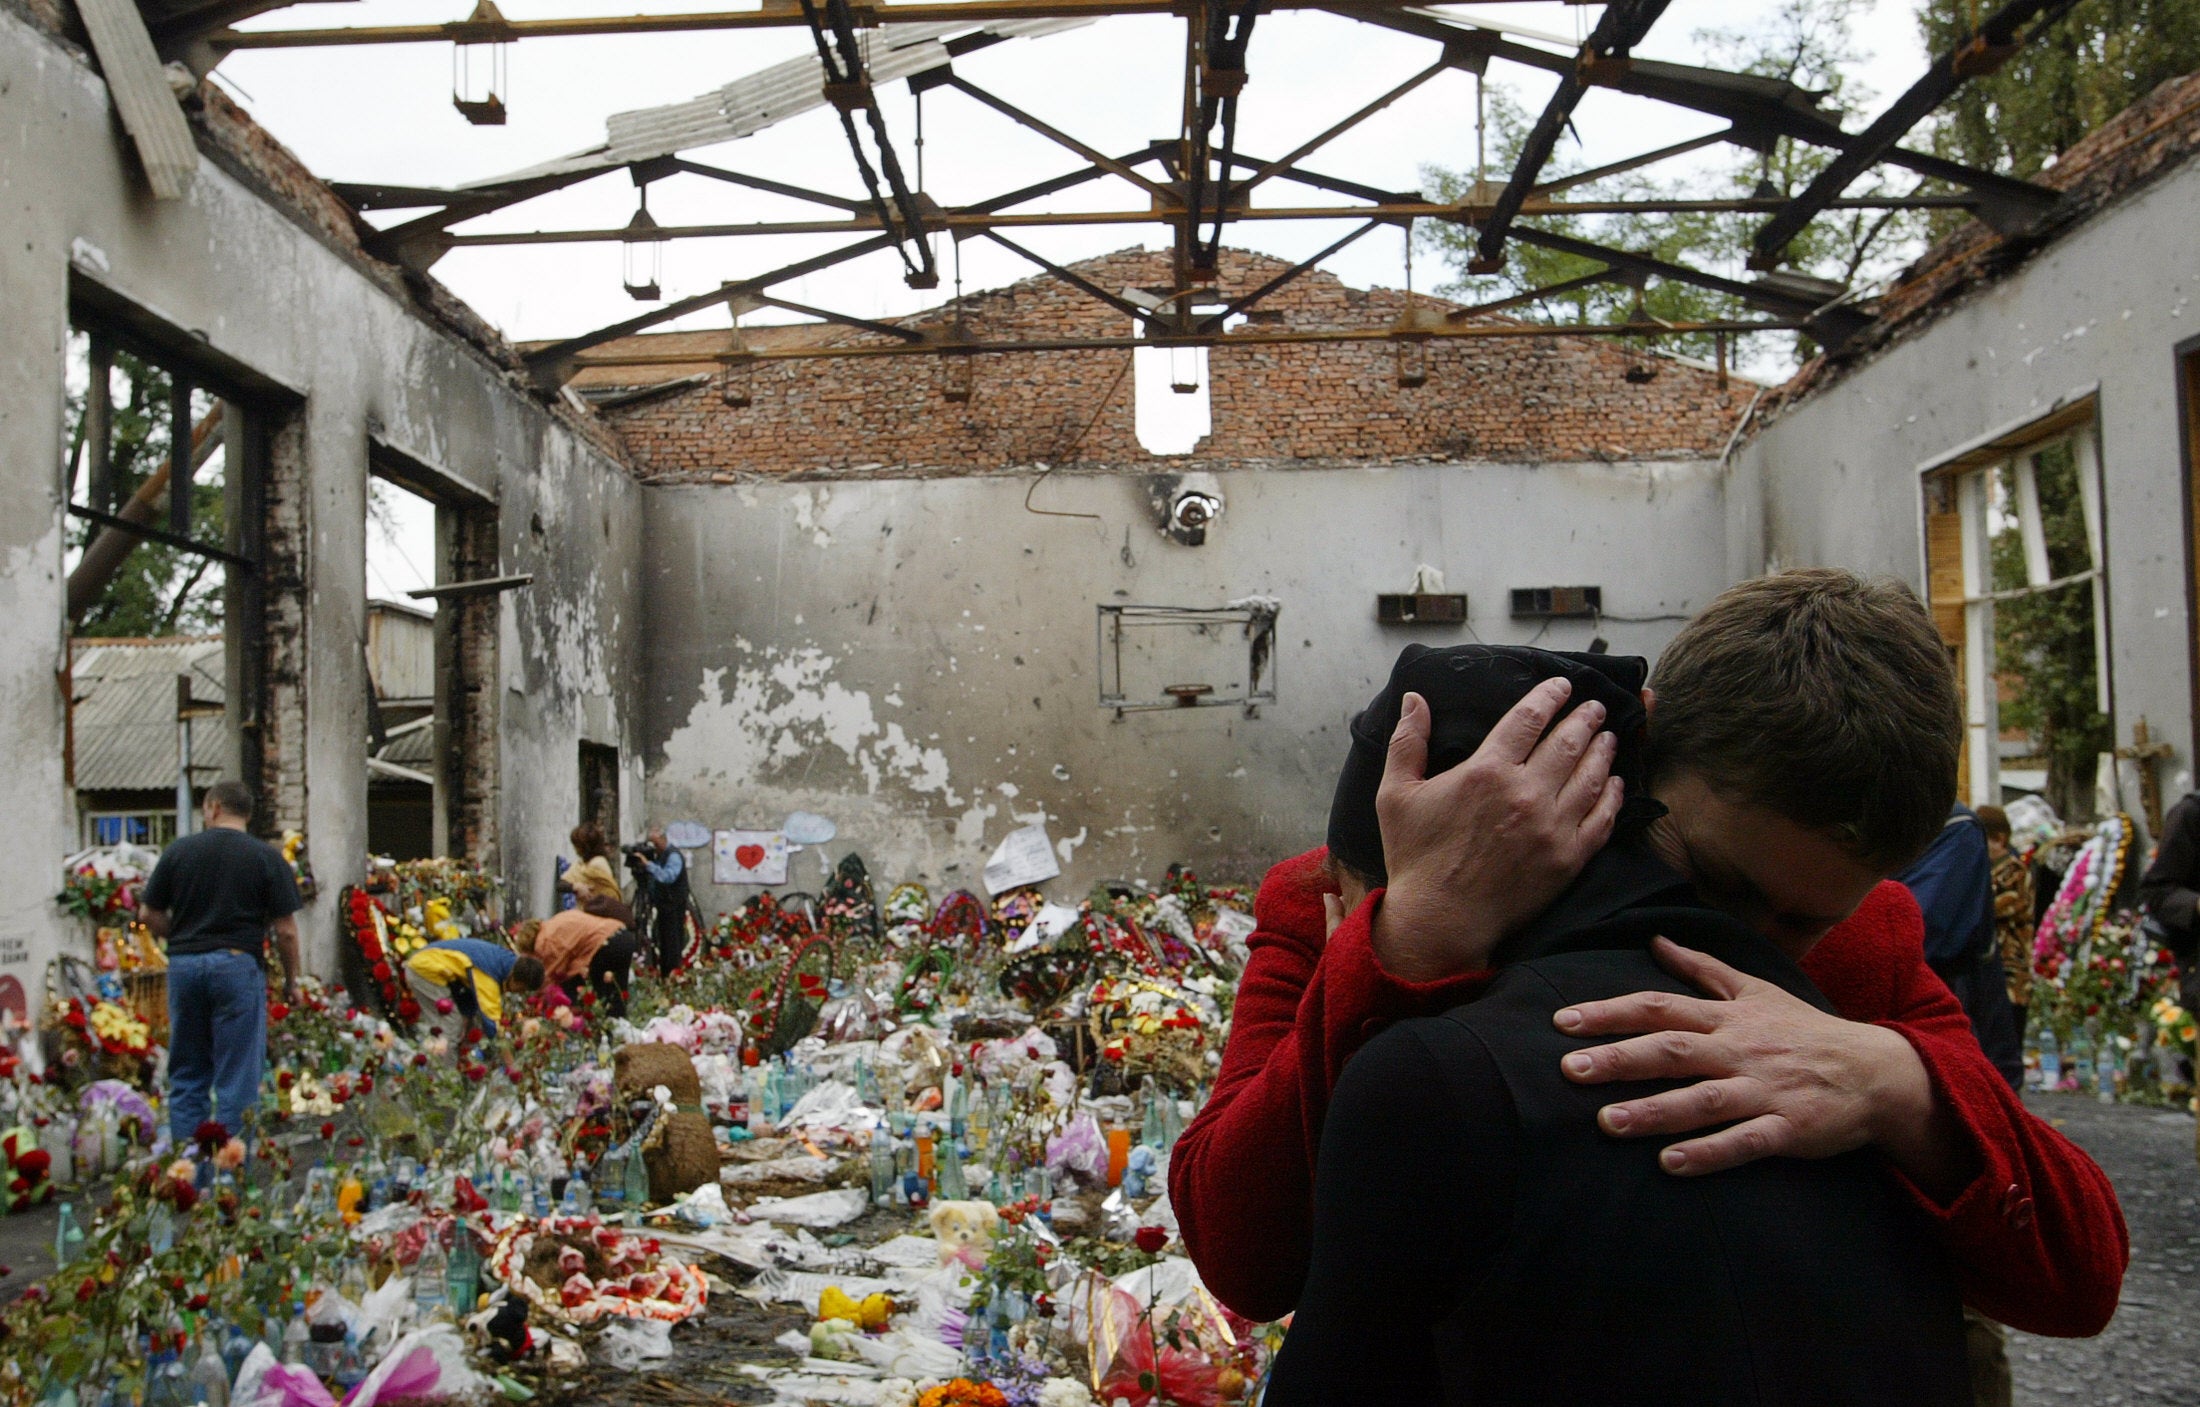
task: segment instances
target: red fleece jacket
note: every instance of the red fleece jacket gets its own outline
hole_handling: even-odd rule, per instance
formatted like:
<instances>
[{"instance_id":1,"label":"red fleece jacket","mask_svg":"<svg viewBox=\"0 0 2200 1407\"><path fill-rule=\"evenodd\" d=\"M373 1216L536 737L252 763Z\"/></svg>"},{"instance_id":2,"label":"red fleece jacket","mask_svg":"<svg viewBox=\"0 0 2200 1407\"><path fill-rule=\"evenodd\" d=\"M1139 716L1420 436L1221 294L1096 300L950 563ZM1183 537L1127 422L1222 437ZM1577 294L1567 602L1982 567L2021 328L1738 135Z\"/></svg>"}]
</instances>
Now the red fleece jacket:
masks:
<instances>
[{"instance_id":1,"label":"red fleece jacket","mask_svg":"<svg viewBox=\"0 0 2200 1407\"><path fill-rule=\"evenodd\" d=\"M1210 1101L1185 1132L1169 1161L1169 1190L1183 1239L1210 1289L1229 1307L1258 1322L1279 1319L1294 1307L1309 1266L1313 1169L1328 1098L1348 1057L1391 1021L1441 1013L1477 995L1495 974L1480 971L1425 985L1403 982L1382 971L1371 946L1370 925L1379 890L1324 941L1323 893L1335 893L1319 848L1271 869L1257 896L1250 959L1240 983L1229 1039ZM1841 1015L1890 1027L1908 1039L1970 1140L1976 1174L1954 1201L1942 1204L1893 1174L1948 1246L1966 1302L1996 1320L2033 1333L2076 1337L2098 1333L2114 1313L2129 1252L2128 1236L2112 1186L2092 1160L2024 1107L1980 1049L1959 1003L1923 960L1921 915L1907 888L1889 880L1811 950L1802 966Z\"/></svg>"}]
</instances>

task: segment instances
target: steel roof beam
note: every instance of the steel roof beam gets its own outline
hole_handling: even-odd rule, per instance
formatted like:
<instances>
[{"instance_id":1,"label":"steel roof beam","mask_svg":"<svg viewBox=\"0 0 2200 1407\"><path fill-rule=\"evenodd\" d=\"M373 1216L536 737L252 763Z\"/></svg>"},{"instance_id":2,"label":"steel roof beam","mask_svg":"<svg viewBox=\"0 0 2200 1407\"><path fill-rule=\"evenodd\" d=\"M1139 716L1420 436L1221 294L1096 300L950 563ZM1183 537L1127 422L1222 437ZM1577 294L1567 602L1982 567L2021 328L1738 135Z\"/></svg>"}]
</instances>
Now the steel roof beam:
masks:
<instances>
[{"instance_id":1,"label":"steel roof beam","mask_svg":"<svg viewBox=\"0 0 2200 1407\"><path fill-rule=\"evenodd\" d=\"M2028 36L2024 26L2038 17L2029 34L2036 34L2069 10L2076 0L2012 0L1987 18L1970 41L1935 58L1925 74L1860 133L1842 143L1840 152L1790 203L1763 226L1753 239L1750 268L1776 268L1794 237L1855 179L1885 158L1906 133L1956 91L1969 77L1993 71L2020 49Z\"/></svg>"},{"instance_id":2,"label":"steel roof beam","mask_svg":"<svg viewBox=\"0 0 2200 1407\"><path fill-rule=\"evenodd\" d=\"M1475 257L1469 263L1469 273L1491 273L1502 266L1504 244L1510 227L1572 117L1573 111L1590 85L1585 74L1596 62L1626 58L1663 12L1670 0L1615 0L1604 11L1573 68L1561 77L1560 83L1528 135L1515 168L1478 234Z\"/></svg>"}]
</instances>

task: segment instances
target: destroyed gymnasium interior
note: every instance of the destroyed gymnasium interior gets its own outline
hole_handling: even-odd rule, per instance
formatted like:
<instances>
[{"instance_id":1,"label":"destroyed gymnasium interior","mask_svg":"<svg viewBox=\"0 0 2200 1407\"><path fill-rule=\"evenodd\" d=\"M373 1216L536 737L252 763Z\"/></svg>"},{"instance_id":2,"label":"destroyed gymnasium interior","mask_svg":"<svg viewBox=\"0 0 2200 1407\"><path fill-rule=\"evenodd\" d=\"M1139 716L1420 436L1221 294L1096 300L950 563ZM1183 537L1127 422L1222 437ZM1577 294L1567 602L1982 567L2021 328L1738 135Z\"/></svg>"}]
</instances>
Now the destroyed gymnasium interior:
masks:
<instances>
[{"instance_id":1,"label":"destroyed gymnasium interior","mask_svg":"<svg viewBox=\"0 0 2200 1407\"><path fill-rule=\"evenodd\" d=\"M2040 891L2024 1096L2110 1167L2135 1238L2122 1310L2098 1339L2007 1338L2016 1402L2172 1400L2197 1374L2191 996L2136 897L2200 750L2200 15L2149 0L654 0L639 9L550 0L0 0L0 476L13 509L0 520L0 845L33 880L0 914L0 1092L14 1217L0 1218L0 1401L309 1404L491 1394L550 1402L1252 1403L1286 1336L1200 1284L1165 1196L1168 1152L1213 1082L1264 874L1323 841L1354 721L1406 646L1506 645L1649 661L1728 587L1801 567L1895 578L1925 603L1962 708L1957 800L2007 813ZM156 1141L172 992L160 943L134 909L160 852L204 827L222 781L242 782L298 885L299 997L271 1019L263 1130L290 1142L232 1175L293 1233L323 1215L336 1244L223 1257L173 1204L117 1198ZM431 1069L412 955L436 939L502 943L571 906L592 825L618 901L679 855L683 955L643 953L631 1013L529 1009L558 1047L398 1097L396 1070ZM653 1086L667 1126L707 1114L701 1186L642 1156ZM165 1232L80 1280L74 1241L151 1215ZM478 1275L413 1324L389 1282L426 1285L466 1253ZM994 1271L937 1212L985 1202ZM172 1295L127 1264L196 1247ZM531 1351L497 1338L494 1309L533 1301ZM1054 1089L1024 1177L1000 1153ZM629 1079L638 1047L673 1047L677 1071ZM115 1343L39 1370L98 1323ZM894 1139L926 1163L906 1190Z\"/></svg>"}]
</instances>

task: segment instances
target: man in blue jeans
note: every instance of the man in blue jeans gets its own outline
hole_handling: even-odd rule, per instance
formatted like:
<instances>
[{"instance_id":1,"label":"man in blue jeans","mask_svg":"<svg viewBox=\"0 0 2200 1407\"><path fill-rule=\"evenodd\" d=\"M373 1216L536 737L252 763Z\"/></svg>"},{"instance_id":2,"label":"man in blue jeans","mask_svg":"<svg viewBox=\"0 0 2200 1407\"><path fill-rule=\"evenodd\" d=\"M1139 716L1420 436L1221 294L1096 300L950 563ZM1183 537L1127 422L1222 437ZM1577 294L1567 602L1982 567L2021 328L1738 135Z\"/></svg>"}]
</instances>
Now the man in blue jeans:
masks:
<instances>
[{"instance_id":1,"label":"man in blue jeans","mask_svg":"<svg viewBox=\"0 0 2200 1407\"><path fill-rule=\"evenodd\" d=\"M210 1114L229 1131L240 1136L257 1104L265 1060L267 1011L266 934L275 932L283 964L285 1000L294 1001L299 958L296 913L302 905L291 868L277 849L247 833L254 803L251 792L239 781L222 781L209 789L202 804L203 831L168 844L140 894L139 915L155 935L167 941L169 1020L168 1112L171 1142L186 1146Z\"/></svg>"}]
</instances>

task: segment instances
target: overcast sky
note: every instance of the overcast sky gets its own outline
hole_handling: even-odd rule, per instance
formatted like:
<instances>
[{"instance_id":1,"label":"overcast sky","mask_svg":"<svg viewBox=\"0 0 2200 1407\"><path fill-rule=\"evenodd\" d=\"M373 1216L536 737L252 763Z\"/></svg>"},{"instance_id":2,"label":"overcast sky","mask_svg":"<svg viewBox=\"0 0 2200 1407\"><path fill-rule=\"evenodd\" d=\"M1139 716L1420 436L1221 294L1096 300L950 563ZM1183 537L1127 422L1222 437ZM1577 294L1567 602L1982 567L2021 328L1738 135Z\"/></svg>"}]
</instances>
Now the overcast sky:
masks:
<instances>
[{"instance_id":1,"label":"overcast sky","mask_svg":"<svg viewBox=\"0 0 2200 1407\"><path fill-rule=\"evenodd\" d=\"M609 113L687 99L811 48L807 30L538 39L510 47L507 127L472 127L450 106L454 51L444 44L237 52L217 71L260 120L326 179L447 185L491 176L600 143ZM1100 148L1120 152L1175 132L1183 43L1179 19L1110 18L1057 35L1002 44L956 61L959 73ZM1241 118L1243 150L1279 155L1432 61L1435 45L1322 13L1265 15L1255 28ZM515 339L565 336L629 317L644 308L624 293L619 245L493 247L452 252L433 271ZM1466 165L1473 160L1473 79L1447 72L1305 162L1308 168L1387 188L1413 189L1423 164ZM951 90L926 97L925 186L944 204L972 201L1074 168L1077 158ZM691 154L703 160L854 196L862 191L835 115L821 108L741 141ZM673 299L798 259L839 240L783 237L675 242L664 252L663 293ZM1576 119L1587 160L1606 161L1712 129L1714 120L1593 89ZM952 288L952 255L942 252L947 280L937 294L908 291L890 252L780 288L784 296L865 316L907 313L942 299ZM471 224L473 230L623 226L636 209L632 182L616 172ZM818 208L692 176L653 186L651 213L668 224L818 217ZM1910 0L1874 0L1858 18L1856 37L1869 56L1857 75L1885 101L1907 85L1924 64ZM433 22L463 17L468 0L364 0L364 4L304 5L253 21L254 28ZM1689 62L1705 58L1698 31L1747 24L1768 6L1743 0L1675 0L1641 53ZM1028 246L1060 262L1161 239L1157 228L1026 230ZM1519 2L1454 8L1499 23L1571 38L1593 23L1594 7ZM1402 283L1402 236L1376 231L1324 266L1355 285ZM741 0L504 0L509 18L744 6ZM1303 259L1351 226L1325 222L1292 227L1266 222L1232 227L1231 243ZM997 286L1036 272L987 240L962 247L965 288ZM1057 198L1057 208L1125 208L1146 198L1123 182L1105 181ZM893 84L880 99L905 165L913 165L913 104L904 85ZM1550 78L1499 63L1491 71L1532 110L1542 104ZM1309 193L1280 183L1266 199L1298 203ZM1429 288L1441 272L1417 260L1414 285ZM722 309L683 325L725 326Z\"/></svg>"}]
</instances>

